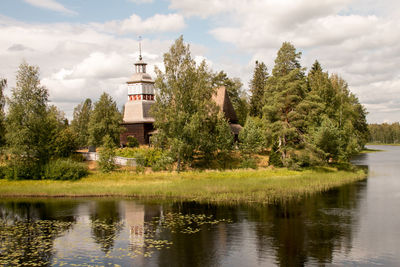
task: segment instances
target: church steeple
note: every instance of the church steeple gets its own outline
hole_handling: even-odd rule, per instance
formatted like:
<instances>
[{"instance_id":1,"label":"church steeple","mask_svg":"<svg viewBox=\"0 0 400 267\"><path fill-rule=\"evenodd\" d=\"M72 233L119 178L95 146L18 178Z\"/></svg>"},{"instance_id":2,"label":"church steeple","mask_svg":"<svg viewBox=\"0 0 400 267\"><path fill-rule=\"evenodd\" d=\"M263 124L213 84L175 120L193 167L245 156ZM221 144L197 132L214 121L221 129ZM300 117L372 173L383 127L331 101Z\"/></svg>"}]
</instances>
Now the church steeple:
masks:
<instances>
[{"instance_id":1,"label":"church steeple","mask_svg":"<svg viewBox=\"0 0 400 267\"><path fill-rule=\"evenodd\" d=\"M128 86L128 101L154 101L154 81L149 74L146 73L146 68L147 64L143 61L141 49L141 42L139 42L139 60L135 64L135 72L129 81L127 82Z\"/></svg>"}]
</instances>

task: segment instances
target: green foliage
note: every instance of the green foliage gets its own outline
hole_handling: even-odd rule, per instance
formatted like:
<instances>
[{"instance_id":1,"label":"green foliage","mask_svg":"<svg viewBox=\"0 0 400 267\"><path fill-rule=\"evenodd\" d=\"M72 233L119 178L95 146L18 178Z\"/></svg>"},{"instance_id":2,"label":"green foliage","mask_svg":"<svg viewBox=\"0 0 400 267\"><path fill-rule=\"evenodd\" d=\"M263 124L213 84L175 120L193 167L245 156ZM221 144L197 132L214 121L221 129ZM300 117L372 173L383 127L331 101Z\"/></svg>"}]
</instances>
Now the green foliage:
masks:
<instances>
[{"instance_id":1,"label":"green foliage","mask_svg":"<svg viewBox=\"0 0 400 267\"><path fill-rule=\"evenodd\" d=\"M285 42L279 50L271 76L268 80L265 89L265 105L263 109L263 117L266 127L271 129L273 138L278 141L280 151L283 159L289 156L291 152L304 142L304 136L306 124L303 116L299 111L299 105L305 98L307 90L307 86L303 71L298 60L299 60L301 53L297 53L293 45L289 43Z\"/></svg>"},{"instance_id":2,"label":"green foliage","mask_svg":"<svg viewBox=\"0 0 400 267\"><path fill-rule=\"evenodd\" d=\"M65 127L65 128L58 132L56 136L53 145L54 143L54 149L53 154L55 158L67 158L71 156L74 151L78 148L77 135L69 128L71 127Z\"/></svg>"},{"instance_id":3,"label":"green foliage","mask_svg":"<svg viewBox=\"0 0 400 267\"><path fill-rule=\"evenodd\" d=\"M28 65L27 63L22 63L19 68L16 79L16 87L12 89L11 97L8 101L9 110L6 121L6 140L8 148L9 164L12 170L12 176L16 179L36 179L40 178L42 168L48 161L52 155L53 143L53 139L58 129L58 123L54 123L53 109L47 107L48 97L48 92L46 88L40 85L39 75L39 71L38 67Z\"/></svg>"},{"instance_id":4,"label":"green foliage","mask_svg":"<svg viewBox=\"0 0 400 267\"><path fill-rule=\"evenodd\" d=\"M201 157L207 162L216 155L217 147L217 139L221 133L220 128L216 126L223 117L218 115L219 111L215 103L211 100L214 90L212 83L212 75L208 70L204 61L198 67L192 58L190 53L189 46L184 44L181 36L164 56L165 74L156 68L157 77L156 86L159 90L156 102L152 108L152 113L155 119L155 127L158 131L153 140L154 144L161 148L168 149L177 161L177 170L179 171L182 163L191 163L195 157ZM223 142L227 145L228 142Z\"/></svg>"},{"instance_id":5,"label":"green foliage","mask_svg":"<svg viewBox=\"0 0 400 267\"><path fill-rule=\"evenodd\" d=\"M79 147L85 147L89 145L89 122L92 110L92 103L91 99L86 99L85 101L74 108L73 117L71 124L72 131L77 135L77 143Z\"/></svg>"},{"instance_id":6,"label":"green foliage","mask_svg":"<svg viewBox=\"0 0 400 267\"><path fill-rule=\"evenodd\" d=\"M105 136L109 136L113 142L114 146L118 146L120 142L120 135L123 129L120 125L122 122L122 116L118 109L115 101L107 93L103 93L98 101L94 104L94 108L92 112L91 112L88 129L89 135L89 144L96 146L100 146L104 145L103 141Z\"/></svg>"},{"instance_id":7,"label":"green foliage","mask_svg":"<svg viewBox=\"0 0 400 267\"><path fill-rule=\"evenodd\" d=\"M133 148L138 147L139 147L139 143L137 139L133 136L128 136L127 139L127 145L126 143L127 147Z\"/></svg>"},{"instance_id":8,"label":"green foliage","mask_svg":"<svg viewBox=\"0 0 400 267\"><path fill-rule=\"evenodd\" d=\"M239 138L240 142L239 146L242 152L246 154L259 153L263 151L267 147L268 141L267 130L263 126L262 120L257 117L251 117L249 116L246 121L246 123L244 127L239 134Z\"/></svg>"},{"instance_id":9,"label":"green foliage","mask_svg":"<svg viewBox=\"0 0 400 267\"><path fill-rule=\"evenodd\" d=\"M51 160L44 168L44 173L42 179L57 180L77 180L87 175L88 175L88 170L85 164L74 161L70 159L57 159L55 160Z\"/></svg>"},{"instance_id":10,"label":"green foliage","mask_svg":"<svg viewBox=\"0 0 400 267\"><path fill-rule=\"evenodd\" d=\"M341 144L340 135L340 130L335 125L329 118L324 118L321 126L317 128L313 135L314 140L313 142L318 148L322 150L325 154L324 158L327 160L330 158L337 159L340 153L340 142Z\"/></svg>"},{"instance_id":11,"label":"green foliage","mask_svg":"<svg viewBox=\"0 0 400 267\"><path fill-rule=\"evenodd\" d=\"M72 153L69 158L74 161L78 162L82 162L86 160L84 156L82 155L84 154L78 153Z\"/></svg>"},{"instance_id":12,"label":"green foliage","mask_svg":"<svg viewBox=\"0 0 400 267\"><path fill-rule=\"evenodd\" d=\"M145 168L146 167L151 167L153 171L164 170L171 169L174 161L173 157L170 155L169 151L164 151L158 148L150 147L146 148L124 148L116 150L116 155L121 157L132 158L136 159L137 166Z\"/></svg>"},{"instance_id":13,"label":"green foliage","mask_svg":"<svg viewBox=\"0 0 400 267\"><path fill-rule=\"evenodd\" d=\"M370 136L368 141L373 143L394 144L399 144L400 142L400 122L396 122L391 124L386 123L380 124L369 124L368 127L370 132Z\"/></svg>"},{"instance_id":14,"label":"green foliage","mask_svg":"<svg viewBox=\"0 0 400 267\"><path fill-rule=\"evenodd\" d=\"M280 152L279 151L279 147L277 142L274 142L270 152L269 158L269 162L268 164L273 166L276 167L282 167L283 165L283 164Z\"/></svg>"},{"instance_id":15,"label":"green foliage","mask_svg":"<svg viewBox=\"0 0 400 267\"><path fill-rule=\"evenodd\" d=\"M98 165L100 169L100 171L106 173L106 172L110 172L116 169L116 167L117 167L115 163L114 158L116 156L114 140L108 135L106 135L103 139L103 146L100 150L99 152L99 156Z\"/></svg>"},{"instance_id":16,"label":"green foliage","mask_svg":"<svg viewBox=\"0 0 400 267\"><path fill-rule=\"evenodd\" d=\"M28 160L24 160L19 157L17 157L10 160L9 160L3 170L4 178L8 179L9 180L37 180L41 179L42 175L42 170L43 172L42 166L33 161Z\"/></svg>"},{"instance_id":17,"label":"green foliage","mask_svg":"<svg viewBox=\"0 0 400 267\"><path fill-rule=\"evenodd\" d=\"M250 169L257 169L258 165L257 167L257 160L255 158L251 157L244 157L241 162L240 164L240 168L248 169L252 168Z\"/></svg>"},{"instance_id":18,"label":"green foliage","mask_svg":"<svg viewBox=\"0 0 400 267\"><path fill-rule=\"evenodd\" d=\"M153 171L158 171L167 170L171 171L173 166L174 161L172 157L167 153L162 153L161 155L154 163L151 167Z\"/></svg>"},{"instance_id":19,"label":"green foliage","mask_svg":"<svg viewBox=\"0 0 400 267\"><path fill-rule=\"evenodd\" d=\"M250 102L250 115L254 117L262 117L262 111L264 103L264 98L265 88L269 75L266 65L262 62L260 63L256 60L256 65L254 71L253 76L250 82L250 89L251 93Z\"/></svg>"},{"instance_id":20,"label":"green foliage","mask_svg":"<svg viewBox=\"0 0 400 267\"><path fill-rule=\"evenodd\" d=\"M7 80L5 79L0 79L0 149L2 149L6 143L5 136L5 114L4 110L5 104L4 90L7 85Z\"/></svg>"}]
</instances>

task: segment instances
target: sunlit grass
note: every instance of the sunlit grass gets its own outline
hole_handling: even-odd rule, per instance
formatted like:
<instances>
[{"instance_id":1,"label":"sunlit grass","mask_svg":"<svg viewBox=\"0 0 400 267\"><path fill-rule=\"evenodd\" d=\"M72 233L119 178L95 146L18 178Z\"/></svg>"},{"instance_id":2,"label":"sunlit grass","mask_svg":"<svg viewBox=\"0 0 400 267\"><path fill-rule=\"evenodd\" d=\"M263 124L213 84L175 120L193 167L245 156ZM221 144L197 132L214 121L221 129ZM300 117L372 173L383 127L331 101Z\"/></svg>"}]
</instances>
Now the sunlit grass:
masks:
<instances>
[{"instance_id":1,"label":"sunlit grass","mask_svg":"<svg viewBox=\"0 0 400 267\"><path fill-rule=\"evenodd\" d=\"M365 148L359 153L362 154L373 153L378 152L382 152L385 150L375 149Z\"/></svg>"},{"instance_id":2,"label":"sunlit grass","mask_svg":"<svg viewBox=\"0 0 400 267\"><path fill-rule=\"evenodd\" d=\"M400 146L400 144L398 143L394 144L388 143L368 143L365 145L374 145L389 146Z\"/></svg>"},{"instance_id":3,"label":"sunlit grass","mask_svg":"<svg viewBox=\"0 0 400 267\"><path fill-rule=\"evenodd\" d=\"M93 172L87 177L78 181L14 181L0 180L0 196L38 196L67 197L92 196L124 196L142 198L149 198L183 200L187 201L243 203L247 202L270 203L284 200L297 199L307 195L325 191L344 184L364 179L367 175L362 171L341 171L331 168L296 171L281 169L243 170L223 171L191 171L179 173L160 172L156 173L138 174L132 171L121 171L108 174Z\"/></svg>"}]
</instances>

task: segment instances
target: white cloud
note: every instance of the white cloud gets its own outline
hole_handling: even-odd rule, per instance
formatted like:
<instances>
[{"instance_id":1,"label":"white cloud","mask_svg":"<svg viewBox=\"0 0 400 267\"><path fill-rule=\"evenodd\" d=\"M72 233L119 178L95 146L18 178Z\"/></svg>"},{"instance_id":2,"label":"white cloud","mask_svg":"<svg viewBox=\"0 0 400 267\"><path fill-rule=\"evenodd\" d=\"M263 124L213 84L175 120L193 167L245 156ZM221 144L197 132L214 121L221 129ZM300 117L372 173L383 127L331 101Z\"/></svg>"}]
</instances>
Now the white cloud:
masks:
<instances>
[{"instance_id":1,"label":"white cloud","mask_svg":"<svg viewBox=\"0 0 400 267\"><path fill-rule=\"evenodd\" d=\"M100 32L91 25L79 24L37 24L17 22L6 18L0 18L0 51L0 77L6 77L8 81L7 95L11 87L15 87L15 75L19 64L25 59L29 64L39 66L41 81L49 90L49 99L60 108L71 118L74 107L86 98L96 101L103 91L108 92L117 102L119 108L126 102L127 92L125 84L134 71L133 64L138 58L138 41L134 39L123 38ZM173 40L151 40L144 38L142 42L144 60L149 64L147 71L154 77L153 65L161 65L163 52L167 51Z\"/></svg>"},{"instance_id":2,"label":"white cloud","mask_svg":"<svg viewBox=\"0 0 400 267\"><path fill-rule=\"evenodd\" d=\"M183 16L178 14L156 14L153 16L143 20L139 15L133 14L127 19L123 20L119 20L109 21L103 24L92 24L99 29L109 32L117 32L121 34L132 33L143 34L141 33L168 32L174 32L182 30L186 25Z\"/></svg>"},{"instance_id":3,"label":"white cloud","mask_svg":"<svg viewBox=\"0 0 400 267\"><path fill-rule=\"evenodd\" d=\"M25 1L27 3L32 5L38 7L55 11L71 15L75 15L77 14L76 12L69 9L68 9L61 4L56 1L52 0L22 0Z\"/></svg>"}]
</instances>

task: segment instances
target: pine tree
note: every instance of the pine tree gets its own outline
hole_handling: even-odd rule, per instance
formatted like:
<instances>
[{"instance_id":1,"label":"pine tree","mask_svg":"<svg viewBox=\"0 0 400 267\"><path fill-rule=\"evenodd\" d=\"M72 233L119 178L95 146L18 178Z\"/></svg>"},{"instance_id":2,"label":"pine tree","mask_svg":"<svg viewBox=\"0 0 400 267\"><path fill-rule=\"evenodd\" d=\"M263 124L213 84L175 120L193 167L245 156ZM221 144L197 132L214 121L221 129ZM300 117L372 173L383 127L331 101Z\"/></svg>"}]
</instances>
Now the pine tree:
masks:
<instances>
[{"instance_id":1,"label":"pine tree","mask_svg":"<svg viewBox=\"0 0 400 267\"><path fill-rule=\"evenodd\" d=\"M88 98L82 103L78 105L74 108L73 119L71 123L71 128L73 132L77 135L77 140L78 146L83 147L84 147L88 146L89 136L89 123L90 117L92 110L92 103L91 99Z\"/></svg>"},{"instance_id":2,"label":"pine tree","mask_svg":"<svg viewBox=\"0 0 400 267\"><path fill-rule=\"evenodd\" d=\"M268 71L266 65L262 62L260 63L256 60L256 65L254 70L253 77L250 82L250 90L251 94L250 101L250 116L256 116L261 118L262 114L262 109L264 104L263 100L264 100L265 87L269 76Z\"/></svg>"},{"instance_id":3,"label":"pine tree","mask_svg":"<svg viewBox=\"0 0 400 267\"><path fill-rule=\"evenodd\" d=\"M259 153L267 147L268 143L268 136L266 136L266 131L263 126L261 119L257 117L248 116L245 124L243 128L239 133L240 147L241 151L245 154L250 154Z\"/></svg>"},{"instance_id":4,"label":"pine tree","mask_svg":"<svg viewBox=\"0 0 400 267\"><path fill-rule=\"evenodd\" d=\"M298 108L300 103L304 100L307 92L307 86L303 69L300 65L299 60L301 53L297 53L293 45L285 41L280 49L275 60L275 65L272 71L272 75L267 82L265 94L265 105L263 109L263 118L266 124L272 130L273 137L277 143L283 160L290 156L295 149L304 142L304 136L306 129L306 124L304 120L304 116L300 113Z\"/></svg>"},{"instance_id":5,"label":"pine tree","mask_svg":"<svg viewBox=\"0 0 400 267\"><path fill-rule=\"evenodd\" d=\"M89 135L89 144L96 146L102 146L104 137L108 135L112 140L117 147L120 142L120 135L123 130L120 124L122 123L122 116L117 107L116 103L108 93L103 93L98 101L94 104L94 108L92 112L91 112L88 129Z\"/></svg>"}]
</instances>

